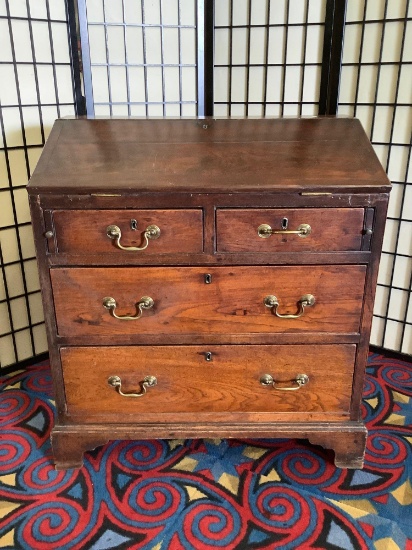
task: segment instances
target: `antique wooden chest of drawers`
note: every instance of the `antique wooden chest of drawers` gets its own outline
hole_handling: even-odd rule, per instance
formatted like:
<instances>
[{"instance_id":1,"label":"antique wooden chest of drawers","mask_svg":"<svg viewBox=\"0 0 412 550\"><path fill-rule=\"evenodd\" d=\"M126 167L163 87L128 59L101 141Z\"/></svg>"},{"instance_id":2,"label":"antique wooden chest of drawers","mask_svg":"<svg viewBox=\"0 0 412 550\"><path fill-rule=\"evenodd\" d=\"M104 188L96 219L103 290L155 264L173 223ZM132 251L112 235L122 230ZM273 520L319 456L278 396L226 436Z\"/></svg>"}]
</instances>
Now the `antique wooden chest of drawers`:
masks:
<instances>
[{"instance_id":1,"label":"antique wooden chest of drawers","mask_svg":"<svg viewBox=\"0 0 412 550\"><path fill-rule=\"evenodd\" d=\"M56 468L81 467L83 452L113 439L222 437L236 438L301 437L334 450L336 464L342 467L362 467L367 432L361 420L361 399L371 323L374 294L390 185L357 119L311 118L299 119L57 120L28 188L37 249L57 409L52 441Z\"/></svg>"}]
</instances>

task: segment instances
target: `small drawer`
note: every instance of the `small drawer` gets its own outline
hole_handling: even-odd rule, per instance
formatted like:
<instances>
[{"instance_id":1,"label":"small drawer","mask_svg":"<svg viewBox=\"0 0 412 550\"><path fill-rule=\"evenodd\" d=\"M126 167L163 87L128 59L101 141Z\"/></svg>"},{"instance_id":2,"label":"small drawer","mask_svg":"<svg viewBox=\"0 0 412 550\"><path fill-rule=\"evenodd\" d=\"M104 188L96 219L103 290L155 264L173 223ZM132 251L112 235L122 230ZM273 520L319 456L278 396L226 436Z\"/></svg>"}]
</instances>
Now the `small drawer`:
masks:
<instances>
[{"instance_id":1,"label":"small drawer","mask_svg":"<svg viewBox=\"0 0 412 550\"><path fill-rule=\"evenodd\" d=\"M171 253L201 253L203 249L203 214L201 209L190 209L174 210L57 210L53 212L53 223L55 231L55 244L56 252L69 254L84 255L99 253L136 256Z\"/></svg>"},{"instance_id":2,"label":"small drawer","mask_svg":"<svg viewBox=\"0 0 412 550\"><path fill-rule=\"evenodd\" d=\"M84 422L93 421L92 417L101 417L121 414L120 421L143 422L161 418L162 413L190 413L189 420L193 420L192 413L211 413L234 412L247 413L260 412L269 413L273 412L334 413L349 414L355 352L356 346L349 344L310 346L297 345L233 346L186 346L68 347L60 349L68 414L83 417Z\"/></svg>"},{"instance_id":3,"label":"small drawer","mask_svg":"<svg viewBox=\"0 0 412 550\"><path fill-rule=\"evenodd\" d=\"M117 336L141 338L146 335L237 334L306 333L320 332L359 333L359 328L366 268L362 265L332 265L328 266L275 266L199 267L61 268L51 269L51 275L59 335L68 337L89 336L92 344L94 337Z\"/></svg>"},{"instance_id":4,"label":"small drawer","mask_svg":"<svg viewBox=\"0 0 412 550\"><path fill-rule=\"evenodd\" d=\"M360 250L363 230L364 208L311 208L289 209L251 209L218 209L216 218L217 228L217 251L229 253L246 252L266 253L281 252L341 251Z\"/></svg>"}]
</instances>

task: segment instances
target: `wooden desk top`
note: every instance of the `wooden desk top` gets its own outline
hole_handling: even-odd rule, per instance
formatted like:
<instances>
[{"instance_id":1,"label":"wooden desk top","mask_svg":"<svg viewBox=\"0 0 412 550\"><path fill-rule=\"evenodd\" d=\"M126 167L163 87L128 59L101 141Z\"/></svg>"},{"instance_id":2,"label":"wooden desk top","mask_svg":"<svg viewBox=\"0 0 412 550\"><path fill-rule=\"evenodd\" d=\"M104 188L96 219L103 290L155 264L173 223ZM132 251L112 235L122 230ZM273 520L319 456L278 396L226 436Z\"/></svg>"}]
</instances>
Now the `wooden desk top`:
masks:
<instances>
[{"instance_id":1,"label":"wooden desk top","mask_svg":"<svg viewBox=\"0 0 412 550\"><path fill-rule=\"evenodd\" d=\"M317 118L287 119L63 119L56 121L41 158L29 184L29 193L34 194L38 192L74 194L105 193L115 190L122 192L166 192L225 193L335 192L364 193L389 192L390 183L359 121L354 118Z\"/></svg>"}]
</instances>

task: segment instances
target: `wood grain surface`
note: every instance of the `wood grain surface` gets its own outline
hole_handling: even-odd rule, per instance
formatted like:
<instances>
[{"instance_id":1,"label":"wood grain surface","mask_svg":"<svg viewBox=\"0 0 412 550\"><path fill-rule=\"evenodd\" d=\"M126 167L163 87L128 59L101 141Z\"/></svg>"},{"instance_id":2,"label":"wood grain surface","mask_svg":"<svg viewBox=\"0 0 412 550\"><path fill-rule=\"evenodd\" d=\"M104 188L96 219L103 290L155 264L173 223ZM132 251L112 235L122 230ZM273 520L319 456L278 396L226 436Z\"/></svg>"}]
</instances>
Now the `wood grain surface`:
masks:
<instances>
[{"instance_id":1,"label":"wood grain surface","mask_svg":"<svg viewBox=\"0 0 412 550\"><path fill-rule=\"evenodd\" d=\"M113 339L116 335L131 334L159 334L159 343L163 334L202 333L237 334L241 333L358 332L359 327L366 266L301 266L273 267L251 266L193 268L187 267L151 268L57 268L51 270L51 275L59 336L89 335L92 344L94 335L106 335ZM263 303L266 295L274 295L279 299L279 314L296 313L299 309L297 302L304 294L314 294L316 301L315 305L306 308L303 316L297 319L280 319ZM154 308L143 311L143 316L139 320L124 321L114 318L102 304L103 298L112 297L117 301L116 315L136 315L136 303L144 296L150 296L154 301ZM205 274L211 275L211 284L205 284Z\"/></svg>"},{"instance_id":2,"label":"wood grain surface","mask_svg":"<svg viewBox=\"0 0 412 550\"><path fill-rule=\"evenodd\" d=\"M335 412L348 413L351 393L355 345L285 346L241 346L150 346L62 348L61 353L66 396L69 415L81 413L87 416L110 414L122 414L122 421L132 421L141 422L147 420L145 413L167 413L204 412L208 413L231 412ZM272 375L277 382L286 382L301 373L309 375L309 383L296 391L280 391L260 385L259 378L266 373ZM113 375L121 376L123 392L141 391L140 382L148 375L156 376L158 383L141 398L130 398L119 395L114 388L108 385L107 378ZM205 361L205 352L212 352L212 361Z\"/></svg>"},{"instance_id":3,"label":"wood grain surface","mask_svg":"<svg viewBox=\"0 0 412 550\"><path fill-rule=\"evenodd\" d=\"M293 119L114 119L106 120L68 119L56 121L28 187L39 267L57 411L56 424L51 435L57 468L81 467L83 451L117 438L278 437L304 438L335 450L335 463L341 467L362 468L366 431L361 419L361 398L390 184L358 120L347 118L322 117ZM106 235L106 228L113 223L121 228L123 245L137 246L146 225L158 224L162 236L141 253L121 252ZM142 378L155 375L159 383L142 398L122 398L106 381L111 374L122 377L124 392L139 389ZM256 235L259 224L268 224L277 230L285 216L290 230L305 222L312 226L311 236L275 235L263 240ZM107 295L117 299L117 315L134 315L141 296L152 296L155 305L135 321L116 320L101 304ZM264 373L284 382L301 373L309 375L309 384L295 392L279 392L258 382ZM298 319L280 319L262 302L267 294L277 296L280 314L297 313L300 296L311 293L317 301ZM132 231L129 220L137 219L138 231ZM205 353L212 352L212 361L205 361Z\"/></svg>"},{"instance_id":4,"label":"wood grain surface","mask_svg":"<svg viewBox=\"0 0 412 550\"><path fill-rule=\"evenodd\" d=\"M335 251L360 250L362 239L364 210L360 208L348 209L331 209L292 208L288 209L217 209L216 219L217 252L249 252L260 253L318 251ZM264 239L258 235L258 227L263 224L271 226L272 230L282 230L282 221L287 218L287 230L297 230L301 224L308 224L311 228L310 234L304 237L294 234L276 234Z\"/></svg>"},{"instance_id":5,"label":"wood grain surface","mask_svg":"<svg viewBox=\"0 0 412 550\"><path fill-rule=\"evenodd\" d=\"M284 192L285 187L296 192L317 190L337 192L341 189L355 193L364 192L388 191L390 184L359 121L355 119L311 118L307 119L153 120L58 120L29 184L29 191L85 193L95 192L112 193L114 189L126 191L223 192L237 193L251 191L274 193Z\"/></svg>"},{"instance_id":6,"label":"wood grain surface","mask_svg":"<svg viewBox=\"0 0 412 550\"><path fill-rule=\"evenodd\" d=\"M201 253L203 249L203 232L202 209L196 209L184 210L147 209L143 210L59 210L53 211L53 220L57 242L57 252L70 254L85 255L100 253L111 253L122 256L132 256L137 259L141 256L176 253ZM149 240L149 246L143 251L124 251L115 246L114 240L108 238L106 230L109 225L116 225L120 228L122 236L120 241L123 246L141 247L144 243L144 232L148 226L153 224L158 226L161 232L159 238ZM136 220L137 224L135 231L131 227L131 220Z\"/></svg>"}]
</instances>

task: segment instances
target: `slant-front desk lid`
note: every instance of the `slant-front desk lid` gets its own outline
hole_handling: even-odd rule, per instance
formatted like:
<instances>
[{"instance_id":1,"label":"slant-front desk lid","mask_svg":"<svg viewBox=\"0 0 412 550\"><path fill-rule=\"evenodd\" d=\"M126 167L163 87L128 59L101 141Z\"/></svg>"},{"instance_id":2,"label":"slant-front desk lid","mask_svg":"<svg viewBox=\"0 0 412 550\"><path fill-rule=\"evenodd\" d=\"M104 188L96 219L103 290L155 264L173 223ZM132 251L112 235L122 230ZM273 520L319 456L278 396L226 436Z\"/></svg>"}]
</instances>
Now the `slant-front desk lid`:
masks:
<instances>
[{"instance_id":1,"label":"slant-front desk lid","mask_svg":"<svg viewBox=\"0 0 412 550\"><path fill-rule=\"evenodd\" d=\"M257 192L261 193L296 192L332 192L369 193L390 191L390 183L359 121L354 118L323 118L281 119L64 119L56 121L37 167L29 184L29 192L78 194L119 192L171 192L218 193Z\"/></svg>"}]
</instances>

